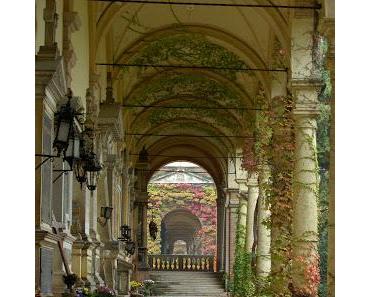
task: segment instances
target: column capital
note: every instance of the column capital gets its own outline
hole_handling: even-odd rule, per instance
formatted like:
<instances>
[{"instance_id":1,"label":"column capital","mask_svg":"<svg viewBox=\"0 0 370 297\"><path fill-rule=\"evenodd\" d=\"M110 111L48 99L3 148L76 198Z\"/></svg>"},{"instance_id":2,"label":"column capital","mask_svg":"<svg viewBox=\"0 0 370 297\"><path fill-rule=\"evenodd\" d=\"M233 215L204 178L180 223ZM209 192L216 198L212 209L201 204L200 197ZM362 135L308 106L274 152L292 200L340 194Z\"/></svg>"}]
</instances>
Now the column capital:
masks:
<instances>
[{"instance_id":1,"label":"column capital","mask_svg":"<svg viewBox=\"0 0 370 297\"><path fill-rule=\"evenodd\" d=\"M247 183L246 183L248 187L248 188L257 187L258 185L258 173L256 172L252 172L248 174Z\"/></svg>"},{"instance_id":2,"label":"column capital","mask_svg":"<svg viewBox=\"0 0 370 297\"><path fill-rule=\"evenodd\" d=\"M291 89L296 102L295 107L293 114L295 118L315 118L319 113L319 106L317 98L320 90L323 84L321 80L292 80L291 85Z\"/></svg>"},{"instance_id":3,"label":"column capital","mask_svg":"<svg viewBox=\"0 0 370 297\"><path fill-rule=\"evenodd\" d=\"M247 192L248 190L247 183L247 179L235 179L235 182L238 184L239 188L238 186L239 190L239 194L241 192Z\"/></svg>"},{"instance_id":4,"label":"column capital","mask_svg":"<svg viewBox=\"0 0 370 297\"><path fill-rule=\"evenodd\" d=\"M308 92L316 93L320 91L323 84L322 80L314 78L315 79L291 79L290 84L293 95L298 94L303 91ZM310 99L312 100L312 98L305 98L306 100L302 100L304 98L297 98L297 99L301 99L302 101L307 101ZM317 101L316 99L313 101Z\"/></svg>"}]
</instances>

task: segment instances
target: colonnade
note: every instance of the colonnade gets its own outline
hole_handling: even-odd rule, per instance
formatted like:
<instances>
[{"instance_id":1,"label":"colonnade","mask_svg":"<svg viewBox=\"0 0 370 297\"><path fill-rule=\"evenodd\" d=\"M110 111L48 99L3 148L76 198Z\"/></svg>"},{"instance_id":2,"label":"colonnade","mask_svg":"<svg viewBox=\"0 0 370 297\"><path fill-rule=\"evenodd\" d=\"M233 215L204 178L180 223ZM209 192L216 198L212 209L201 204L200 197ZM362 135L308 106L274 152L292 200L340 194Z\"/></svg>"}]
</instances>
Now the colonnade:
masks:
<instances>
[{"instance_id":1,"label":"colonnade","mask_svg":"<svg viewBox=\"0 0 370 297\"><path fill-rule=\"evenodd\" d=\"M133 273L147 269L147 173L151 166L144 151L137 157L133 157L140 149L126 140L127 119L122 115L122 103L115 103L114 94L125 93L112 83L111 70L102 73L103 79L96 74L95 57L86 60L85 54L95 54L98 49L89 47L87 35L85 44L72 41L80 29L93 24L87 34L95 42L96 19L87 17L98 8L91 4L85 6L78 15L73 9L72 1L64 1L61 9L54 0L46 0L43 13L44 39L36 55L35 129L37 153L52 154L52 147L54 115L66 101L65 95L68 88L86 91L85 97L80 93L72 99L74 109L84 112L84 126L96 132L91 136L93 148L103 166L96 191L90 191L78 183L71 172L64 173L55 183L59 170L68 170L67 164L56 159L52 162L47 162L36 172L35 185L36 214L35 218L36 236L36 287L44 294L62 295L64 288L61 276L66 273L56 246L60 240L70 269L77 275L83 284L92 288L104 283L113 288L119 288L119 294L127 294L129 281ZM294 150L292 220L292 277L291 292L298 296L306 287L308 282L305 273L317 256L318 192L318 169L316 153L316 119L318 112L318 90L321 85L312 57L313 35L317 33L317 16L315 10L293 10L289 20L289 38L292 45L289 49L289 61L284 61L282 44L272 50L271 65L290 69L286 72L272 75L266 79L272 84L261 85L260 89L266 93L265 101L271 103L280 96L292 95L294 106L292 113L294 120ZM230 156L240 153L240 147L235 151L229 152L228 164L213 168L222 168L217 186L217 254L218 270L232 274L235 251L237 225L242 226L246 234L241 239L247 253L256 253L256 275L267 279L276 260L271 257L271 247L276 239L271 234L273 227L267 225L275 202L268 189L272 172L271 164L260 164L258 172L247 172L241 169L239 160ZM334 296L334 240L334 218L335 204L334 181L335 124L334 97L335 72L334 59L334 27L333 16L321 16L320 31L327 37L329 42L328 63L333 88L331 104L331 121L330 134L331 140L330 163L328 284L330 297ZM132 226L132 237L137 246L135 255L128 255L119 239L121 225ZM101 208L113 208L111 219L104 219L100 213ZM64 231L58 234L53 234L52 227L62 223ZM76 66L76 45L83 54L79 56L80 61L87 62ZM58 19L57 12L63 16L62 32L57 30ZM113 49L107 45L105 51L110 53ZM42 158L36 157L36 164L42 162ZM78 76L89 79L76 79ZM83 66L85 73L81 76Z\"/></svg>"}]
</instances>

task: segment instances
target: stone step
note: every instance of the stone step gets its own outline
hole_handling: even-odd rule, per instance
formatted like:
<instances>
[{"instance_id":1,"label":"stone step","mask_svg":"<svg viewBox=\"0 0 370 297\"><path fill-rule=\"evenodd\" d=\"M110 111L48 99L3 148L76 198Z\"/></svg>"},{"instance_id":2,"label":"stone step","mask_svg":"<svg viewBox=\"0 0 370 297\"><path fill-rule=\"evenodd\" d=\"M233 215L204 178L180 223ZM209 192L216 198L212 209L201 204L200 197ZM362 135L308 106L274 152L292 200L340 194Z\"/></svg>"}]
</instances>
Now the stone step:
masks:
<instances>
[{"instance_id":1,"label":"stone step","mask_svg":"<svg viewBox=\"0 0 370 297\"><path fill-rule=\"evenodd\" d=\"M208 297L207 295L157 295L153 296L150 297L176 297L180 296L185 297L203 297L207 296ZM227 297L227 293L223 293L219 295L211 295L214 297Z\"/></svg>"},{"instance_id":2,"label":"stone step","mask_svg":"<svg viewBox=\"0 0 370 297\"><path fill-rule=\"evenodd\" d=\"M181 294L196 295L200 295L204 294L211 295L223 293L224 291L223 289L213 290L191 290L181 289L183 290L177 289L167 289L163 290L157 289L152 291L156 294L162 295L169 294Z\"/></svg>"},{"instance_id":3,"label":"stone step","mask_svg":"<svg viewBox=\"0 0 370 297\"><path fill-rule=\"evenodd\" d=\"M213 284L222 283L222 280L216 279L210 279L204 280L206 279L201 280L191 279L177 279L171 278L173 279L159 278L161 279L154 278L150 278L153 280L157 282L171 282L192 284L201 283L209 283Z\"/></svg>"},{"instance_id":4,"label":"stone step","mask_svg":"<svg viewBox=\"0 0 370 297\"><path fill-rule=\"evenodd\" d=\"M188 285L190 284L178 283L173 283L167 282L169 283L162 282L164 283L158 283L157 281L156 286L158 288L162 288L181 287L186 287L184 288L193 287L212 288L223 288L222 284L207 284L201 283L193 285L194 284Z\"/></svg>"},{"instance_id":5,"label":"stone step","mask_svg":"<svg viewBox=\"0 0 370 297\"><path fill-rule=\"evenodd\" d=\"M156 289L165 290L176 290L174 289L181 290L186 290L193 287L196 288L197 288L197 290L205 291L208 290L223 290L223 287L221 286L184 286L186 285L182 286L160 285L162 286L156 286Z\"/></svg>"},{"instance_id":6,"label":"stone step","mask_svg":"<svg viewBox=\"0 0 370 297\"><path fill-rule=\"evenodd\" d=\"M211 296L216 297L225 296L221 274L212 272L202 272L180 271L151 271L149 274L150 278L156 282L153 292L154 296L165 296L167 297L172 296L176 297L181 296L200 296L198 297Z\"/></svg>"}]
</instances>

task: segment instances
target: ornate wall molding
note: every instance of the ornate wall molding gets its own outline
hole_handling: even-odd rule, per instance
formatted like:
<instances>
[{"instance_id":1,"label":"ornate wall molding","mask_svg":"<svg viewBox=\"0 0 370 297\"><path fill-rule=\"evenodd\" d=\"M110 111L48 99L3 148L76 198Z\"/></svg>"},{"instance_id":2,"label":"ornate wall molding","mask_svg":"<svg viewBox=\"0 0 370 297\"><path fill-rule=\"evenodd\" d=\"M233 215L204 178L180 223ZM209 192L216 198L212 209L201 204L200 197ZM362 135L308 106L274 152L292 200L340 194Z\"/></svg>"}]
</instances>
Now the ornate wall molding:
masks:
<instances>
[{"instance_id":1,"label":"ornate wall molding","mask_svg":"<svg viewBox=\"0 0 370 297\"><path fill-rule=\"evenodd\" d=\"M65 59L67 76L67 84L70 88L72 79L71 74L71 70L76 63L76 55L72 44L71 37L72 33L78 31L81 25L81 21L79 17L77 12L71 11L64 11L63 16L63 55Z\"/></svg>"}]
</instances>

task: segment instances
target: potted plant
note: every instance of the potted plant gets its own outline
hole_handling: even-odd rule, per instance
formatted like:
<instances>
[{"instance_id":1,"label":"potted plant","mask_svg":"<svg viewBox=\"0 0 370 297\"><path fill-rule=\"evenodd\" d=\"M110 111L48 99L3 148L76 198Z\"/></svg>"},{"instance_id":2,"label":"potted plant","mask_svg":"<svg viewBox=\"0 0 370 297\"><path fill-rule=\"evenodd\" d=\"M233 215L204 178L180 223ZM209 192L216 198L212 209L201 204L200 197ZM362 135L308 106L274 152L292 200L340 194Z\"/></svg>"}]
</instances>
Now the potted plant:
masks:
<instances>
[{"instance_id":1,"label":"potted plant","mask_svg":"<svg viewBox=\"0 0 370 297\"><path fill-rule=\"evenodd\" d=\"M76 296L79 297L93 297L93 293L91 293L89 289L85 287L86 288L78 289L76 291Z\"/></svg>"},{"instance_id":2,"label":"potted plant","mask_svg":"<svg viewBox=\"0 0 370 297\"><path fill-rule=\"evenodd\" d=\"M143 283L143 290L144 296L151 296L152 294L152 290L155 284L155 281L148 279L149 280L144 280Z\"/></svg>"},{"instance_id":3,"label":"potted plant","mask_svg":"<svg viewBox=\"0 0 370 297\"><path fill-rule=\"evenodd\" d=\"M93 294L92 297L113 297L117 296L115 290L112 289L106 286L99 286Z\"/></svg>"},{"instance_id":4,"label":"potted plant","mask_svg":"<svg viewBox=\"0 0 370 297\"><path fill-rule=\"evenodd\" d=\"M140 297L145 296L139 292L139 289L143 287L143 283L138 281L131 281L130 284L130 296L133 297Z\"/></svg>"}]
</instances>

